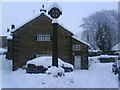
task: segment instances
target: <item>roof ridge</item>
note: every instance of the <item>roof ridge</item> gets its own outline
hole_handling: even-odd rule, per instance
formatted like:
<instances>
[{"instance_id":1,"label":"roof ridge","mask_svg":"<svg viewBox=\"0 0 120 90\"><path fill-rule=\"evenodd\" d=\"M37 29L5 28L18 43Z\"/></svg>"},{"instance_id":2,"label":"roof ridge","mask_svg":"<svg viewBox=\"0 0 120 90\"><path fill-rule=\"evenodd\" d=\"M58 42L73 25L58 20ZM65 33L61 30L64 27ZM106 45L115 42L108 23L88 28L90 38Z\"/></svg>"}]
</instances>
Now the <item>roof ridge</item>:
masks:
<instances>
[{"instance_id":1,"label":"roof ridge","mask_svg":"<svg viewBox=\"0 0 120 90\"><path fill-rule=\"evenodd\" d=\"M20 28L34 19L38 17L42 14L43 14L52 20L52 18L43 11L42 11L34 17L31 18L25 22L22 22L24 23L11 30L11 32L14 32ZM58 22L58 26L59 25L65 29L69 32L73 34L70 30L69 30L63 25Z\"/></svg>"},{"instance_id":2,"label":"roof ridge","mask_svg":"<svg viewBox=\"0 0 120 90\"><path fill-rule=\"evenodd\" d=\"M51 19L52 18L47 15L47 13L46 15L44 11L42 11L34 17L31 18L22 24L11 30L11 32L13 32L20 28L34 19L38 17L42 14L44 14L45 15Z\"/></svg>"},{"instance_id":3,"label":"roof ridge","mask_svg":"<svg viewBox=\"0 0 120 90\"><path fill-rule=\"evenodd\" d=\"M90 46L90 44L84 41L79 39L75 36L72 36L73 38L89 46Z\"/></svg>"}]
</instances>

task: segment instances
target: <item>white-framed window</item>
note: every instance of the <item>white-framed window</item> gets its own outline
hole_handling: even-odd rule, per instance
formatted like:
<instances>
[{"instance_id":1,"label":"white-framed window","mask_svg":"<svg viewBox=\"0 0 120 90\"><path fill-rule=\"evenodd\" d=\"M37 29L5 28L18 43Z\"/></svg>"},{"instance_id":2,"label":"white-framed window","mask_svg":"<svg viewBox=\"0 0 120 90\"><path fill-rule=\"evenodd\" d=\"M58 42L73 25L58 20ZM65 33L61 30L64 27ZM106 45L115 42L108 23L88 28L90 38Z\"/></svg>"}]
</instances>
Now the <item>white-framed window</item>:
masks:
<instances>
[{"instance_id":1,"label":"white-framed window","mask_svg":"<svg viewBox=\"0 0 120 90\"><path fill-rule=\"evenodd\" d=\"M37 37L37 41L50 41L50 35L46 34L38 34Z\"/></svg>"},{"instance_id":2,"label":"white-framed window","mask_svg":"<svg viewBox=\"0 0 120 90\"><path fill-rule=\"evenodd\" d=\"M51 56L51 54L36 54L36 57L40 57L47 56Z\"/></svg>"},{"instance_id":3,"label":"white-framed window","mask_svg":"<svg viewBox=\"0 0 120 90\"><path fill-rule=\"evenodd\" d=\"M80 51L80 45L78 44L73 44L73 51Z\"/></svg>"}]
</instances>

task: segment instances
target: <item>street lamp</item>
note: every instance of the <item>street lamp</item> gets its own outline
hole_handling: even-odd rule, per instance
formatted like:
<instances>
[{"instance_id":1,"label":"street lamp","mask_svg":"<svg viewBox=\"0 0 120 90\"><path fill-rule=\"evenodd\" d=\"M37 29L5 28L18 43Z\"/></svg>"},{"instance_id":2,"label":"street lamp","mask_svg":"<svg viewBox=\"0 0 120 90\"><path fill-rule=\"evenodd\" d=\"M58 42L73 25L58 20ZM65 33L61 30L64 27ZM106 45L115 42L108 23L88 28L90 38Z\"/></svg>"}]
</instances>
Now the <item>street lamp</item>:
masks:
<instances>
[{"instance_id":1,"label":"street lamp","mask_svg":"<svg viewBox=\"0 0 120 90\"><path fill-rule=\"evenodd\" d=\"M53 35L52 47L52 66L54 66L58 67L58 31L57 33L58 24L57 17L58 19L61 14L62 16L62 10L60 6L56 3L54 3L49 7L48 12L48 14L52 17L53 21L52 19L53 33L52 37Z\"/></svg>"}]
</instances>

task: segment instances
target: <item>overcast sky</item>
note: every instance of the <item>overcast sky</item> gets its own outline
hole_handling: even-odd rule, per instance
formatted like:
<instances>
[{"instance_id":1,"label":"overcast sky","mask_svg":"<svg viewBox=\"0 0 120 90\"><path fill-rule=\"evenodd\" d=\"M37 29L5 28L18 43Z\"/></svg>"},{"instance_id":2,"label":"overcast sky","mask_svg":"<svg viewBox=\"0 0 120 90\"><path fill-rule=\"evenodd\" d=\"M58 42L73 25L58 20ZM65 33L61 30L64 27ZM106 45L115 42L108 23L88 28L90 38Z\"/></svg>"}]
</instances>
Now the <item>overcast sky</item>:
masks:
<instances>
[{"instance_id":1,"label":"overcast sky","mask_svg":"<svg viewBox=\"0 0 120 90\"><path fill-rule=\"evenodd\" d=\"M104 9L105 10L110 10L114 9L117 10L118 8L118 3L116 2L58 2L58 4L62 7L63 11L62 10L63 14L60 17L58 21L60 22L58 23L61 23L71 31L71 32L76 33L80 31L79 25L81 24L82 20L81 20L82 18L87 16L95 12L95 11L99 11ZM11 24L15 24L16 26L16 27L20 25L25 22L31 18L36 15L40 13L40 11L39 13L42 4L44 4L47 8L53 3L47 2L49 3L43 2L5 2L3 3L2 4L2 34L4 35L6 34L6 30L8 27L9 29ZM33 10L35 11L34 15L33 14ZM0 34L1 36L1 32Z\"/></svg>"}]
</instances>

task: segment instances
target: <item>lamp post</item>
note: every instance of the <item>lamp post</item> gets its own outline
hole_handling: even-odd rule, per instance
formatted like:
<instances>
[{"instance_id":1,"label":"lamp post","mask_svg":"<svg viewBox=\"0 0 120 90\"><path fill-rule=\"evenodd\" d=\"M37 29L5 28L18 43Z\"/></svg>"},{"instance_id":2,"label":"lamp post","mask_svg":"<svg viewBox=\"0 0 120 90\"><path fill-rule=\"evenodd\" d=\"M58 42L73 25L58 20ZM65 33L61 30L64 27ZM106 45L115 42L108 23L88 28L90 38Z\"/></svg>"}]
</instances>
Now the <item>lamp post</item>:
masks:
<instances>
[{"instance_id":1,"label":"lamp post","mask_svg":"<svg viewBox=\"0 0 120 90\"><path fill-rule=\"evenodd\" d=\"M52 17L53 21L52 19L53 32L52 39L53 37L52 42L52 66L54 66L58 67L58 34L57 27L58 29L58 24L57 17L58 19L61 14L62 16L62 11L60 6L56 3L54 3L49 7L48 14Z\"/></svg>"}]
</instances>

